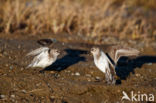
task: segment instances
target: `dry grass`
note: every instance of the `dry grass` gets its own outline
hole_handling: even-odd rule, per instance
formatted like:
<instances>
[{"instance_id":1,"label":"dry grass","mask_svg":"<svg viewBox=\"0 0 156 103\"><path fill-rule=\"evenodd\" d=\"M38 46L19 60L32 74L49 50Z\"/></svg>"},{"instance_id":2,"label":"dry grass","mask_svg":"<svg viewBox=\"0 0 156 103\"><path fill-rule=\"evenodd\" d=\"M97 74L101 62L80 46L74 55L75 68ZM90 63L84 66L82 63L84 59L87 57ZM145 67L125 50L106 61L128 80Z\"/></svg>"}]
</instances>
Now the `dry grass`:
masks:
<instances>
[{"instance_id":1,"label":"dry grass","mask_svg":"<svg viewBox=\"0 0 156 103\"><path fill-rule=\"evenodd\" d=\"M151 27L151 25L147 26L145 26L147 21L146 20L142 22L139 25L135 23L139 20L137 20L138 17L129 22L126 22L130 19L128 19L132 12L131 5L133 5L137 6L137 5L141 6L145 8L155 9L155 5L153 4L156 4L155 0L142 0L134 0L126 2L123 0L109 0L111 1L105 0L42 0L38 1L38 0L31 1L31 2L27 0L23 1L19 0L1 0L0 7L0 31L3 32L10 33L18 31L28 33L33 33L33 34L49 32L56 33L61 33L66 32L70 34L85 34L89 36L93 36L107 34L122 34L123 37L127 34L132 34L136 35L137 34L134 29L138 29L138 34L142 34L148 30L145 31L144 28L147 28ZM141 16L139 19L143 20ZM126 5L128 4L129 6ZM153 30L152 33L154 32Z\"/></svg>"}]
</instances>

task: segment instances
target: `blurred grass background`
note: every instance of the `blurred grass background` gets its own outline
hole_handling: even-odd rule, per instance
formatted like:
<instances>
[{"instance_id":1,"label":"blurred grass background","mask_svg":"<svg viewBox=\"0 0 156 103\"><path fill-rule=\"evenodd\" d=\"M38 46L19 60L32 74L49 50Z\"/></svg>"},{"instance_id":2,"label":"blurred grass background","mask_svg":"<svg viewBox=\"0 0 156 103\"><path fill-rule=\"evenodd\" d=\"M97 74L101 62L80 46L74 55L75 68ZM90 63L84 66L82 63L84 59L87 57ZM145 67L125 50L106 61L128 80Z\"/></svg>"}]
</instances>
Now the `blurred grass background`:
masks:
<instances>
[{"instance_id":1,"label":"blurred grass background","mask_svg":"<svg viewBox=\"0 0 156 103\"><path fill-rule=\"evenodd\" d=\"M156 22L155 24L156 16L156 0L0 0L0 32L9 33L15 33L17 32L37 34L42 33L53 33L57 34L61 33L76 34L80 34L93 37L96 36L110 35L120 37L118 38L132 37L133 39L149 37L156 39Z\"/></svg>"}]
</instances>

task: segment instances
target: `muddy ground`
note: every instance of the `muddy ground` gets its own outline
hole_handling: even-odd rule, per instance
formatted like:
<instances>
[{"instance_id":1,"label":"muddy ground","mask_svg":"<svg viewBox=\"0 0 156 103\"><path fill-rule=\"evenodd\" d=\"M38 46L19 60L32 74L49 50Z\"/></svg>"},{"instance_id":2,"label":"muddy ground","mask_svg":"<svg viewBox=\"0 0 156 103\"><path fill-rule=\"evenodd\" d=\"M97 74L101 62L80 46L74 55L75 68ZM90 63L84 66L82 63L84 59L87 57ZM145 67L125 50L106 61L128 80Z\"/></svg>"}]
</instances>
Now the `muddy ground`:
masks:
<instances>
[{"instance_id":1,"label":"muddy ground","mask_svg":"<svg viewBox=\"0 0 156 103\"><path fill-rule=\"evenodd\" d=\"M49 34L34 36L30 35L14 34L1 34L0 39L0 102L3 103L121 103L122 93L124 90L129 96L132 91L137 94L141 94L146 93L149 97L149 94L154 94L156 99L156 42L154 41L143 42L142 40L120 40L116 38L112 37L105 37L100 41L96 38L86 38L82 36L57 35L53 35ZM124 58L120 60L119 65L120 68L116 70L118 77L118 85L108 85L105 83L104 74L95 67L92 56L87 54L89 49L96 44L102 45L102 48L106 48L112 45L120 43L122 45L127 45L133 47L138 48L141 52L140 56L136 58ZM25 68L30 62L32 58L25 57L26 53L41 46L36 41L42 38L54 38L60 41L53 46L54 48L58 48L62 51L60 56L56 63L48 68ZM124 102L132 102L130 101L124 100Z\"/></svg>"}]
</instances>

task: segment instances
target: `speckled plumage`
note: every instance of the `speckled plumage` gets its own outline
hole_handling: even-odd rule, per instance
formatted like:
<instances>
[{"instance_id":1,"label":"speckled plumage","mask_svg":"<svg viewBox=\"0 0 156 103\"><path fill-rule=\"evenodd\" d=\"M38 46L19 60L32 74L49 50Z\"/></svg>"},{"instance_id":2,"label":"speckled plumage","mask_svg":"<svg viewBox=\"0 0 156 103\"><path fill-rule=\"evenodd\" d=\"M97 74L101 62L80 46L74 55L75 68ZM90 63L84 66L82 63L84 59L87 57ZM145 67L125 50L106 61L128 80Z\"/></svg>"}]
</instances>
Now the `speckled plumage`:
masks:
<instances>
[{"instance_id":1,"label":"speckled plumage","mask_svg":"<svg viewBox=\"0 0 156 103\"><path fill-rule=\"evenodd\" d=\"M32 61L27 67L27 68L32 67L39 67L44 68L48 66L49 66L56 61L57 57L59 54L58 50L56 49L51 49L47 47L43 47L39 48L35 50L34 50L27 54L27 56L35 56Z\"/></svg>"}]
</instances>

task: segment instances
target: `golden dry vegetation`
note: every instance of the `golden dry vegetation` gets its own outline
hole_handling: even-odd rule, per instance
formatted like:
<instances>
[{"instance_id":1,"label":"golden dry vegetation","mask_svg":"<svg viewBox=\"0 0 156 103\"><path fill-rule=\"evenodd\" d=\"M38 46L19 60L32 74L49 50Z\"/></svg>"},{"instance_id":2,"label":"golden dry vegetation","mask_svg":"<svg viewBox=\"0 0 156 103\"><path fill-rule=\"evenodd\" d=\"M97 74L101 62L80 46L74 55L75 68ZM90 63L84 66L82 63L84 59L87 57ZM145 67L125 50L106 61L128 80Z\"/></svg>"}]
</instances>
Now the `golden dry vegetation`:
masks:
<instances>
[{"instance_id":1,"label":"golden dry vegetation","mask_svg":"<svg viewBox=\"0 0 156 103\"><path fill-rule=\"evenodd\" d=\"M0 7L0 32L10 33L17 32L30 33L34 34L43 33L60 33L77 34L81 34L89 36L114 35L122 38L127 37L127 35L135 39L142 37L155 37L156 31L154 28L156 28L155 20L156 16L155 14L156 6L155 7L156 1L154 0L33 0L35 1L27 0L1 0Z\"/></svg>"}]
</instances>

